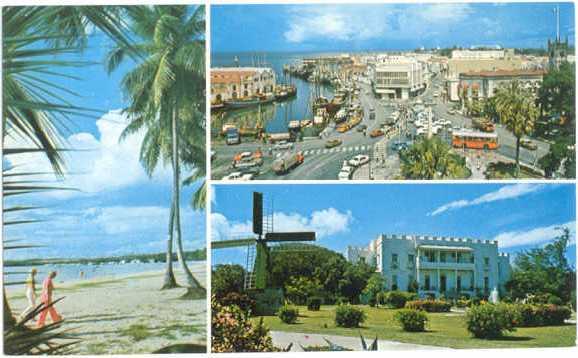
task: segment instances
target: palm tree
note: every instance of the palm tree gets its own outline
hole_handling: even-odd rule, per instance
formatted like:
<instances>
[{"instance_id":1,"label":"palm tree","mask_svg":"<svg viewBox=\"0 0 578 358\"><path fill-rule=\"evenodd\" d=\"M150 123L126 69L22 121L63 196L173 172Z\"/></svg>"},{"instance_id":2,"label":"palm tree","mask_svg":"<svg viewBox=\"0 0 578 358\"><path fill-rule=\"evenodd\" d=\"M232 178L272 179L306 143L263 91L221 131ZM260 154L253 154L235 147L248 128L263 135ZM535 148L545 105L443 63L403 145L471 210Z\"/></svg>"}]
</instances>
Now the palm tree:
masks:
<instances>
[{"instance_id":1,"label":"palm tree","mask_svg":"<svg viewBox=\"0 0 578 358\"><path fill-rule=\"evenodd\" d=\"M520 170L519 158L521 137L529 134L533 131L535 123L539 115L539 111L535 104L535 97L532 92L521 87L518 81L513 81L507 85L499 88L495 96L495 104L496 112L501 123L505 125L513 134L516 138L516 163L515 176L518 177Z\"/></svg>"},{"instance_id":2,"label":"palm tree","mask_svg":"<svg viewBox=\"0 0 578 358\"><path fill-rule=\"evenodd\" d=\"M137 7L127 10L130 26L136 38L134 46L140 56L134 69L124 76L122 83L123 89L129 99L129 105L124 111L130 120L120 139L143 130L146 131L141 148L140 159L143 166L149 175L153 173L160 161L171 166L173 174L172 196L167 243L167 265L163 288L177 287L172 268L173 255L172 253L173 241L176 241L178 260L184 272L190 289L204 295L204 290L189 270L184 257L181 234L180 215L181 156L188 151L202 150L199 155L204 155L204 130L202 139L203 147L196 143L191 144L189 136L199 136L198 130L204 126L204 116L200 116L204 85L204 5L191 9L189 6L169 6ZM114 71L124 60L129 52L126 46L118 45L109 52L107 66L109 72Z\"/></svg>"},{"instance_id":3,"label":"palm tree","mask_svg":"<svg viewBox=\"0 0 578 358\"><path fill-rule=\"evenodd\" d=\"M441 139L435 137L430 139L423 139L417 142L406 150L400 153L401 164L401 168L403 176L408 179L430 179L454 178L458 177L463 171L465 163L456 155L451 153L449 145L441 141Z\"/></svg>"}]
</instances>

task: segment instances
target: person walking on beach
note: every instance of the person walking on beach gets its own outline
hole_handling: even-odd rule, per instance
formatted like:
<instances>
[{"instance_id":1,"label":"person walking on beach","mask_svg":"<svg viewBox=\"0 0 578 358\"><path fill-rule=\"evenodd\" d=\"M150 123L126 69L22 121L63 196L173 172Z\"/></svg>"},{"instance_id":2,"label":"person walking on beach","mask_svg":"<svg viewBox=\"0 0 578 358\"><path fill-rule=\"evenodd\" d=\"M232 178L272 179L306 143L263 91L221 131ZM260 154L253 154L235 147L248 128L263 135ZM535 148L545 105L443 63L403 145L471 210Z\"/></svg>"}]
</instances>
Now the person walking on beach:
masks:
<instances>
[{"instance_id":1,"label":"person walking on beach","mask_svg":"<svg viewBox=\"0 0 578 358\"><path fill-rule=\"evenodd\" d=\"M37 272L37 268L32 268L26 280L26 296L28 303L28 305L22 313L20 314L19 319L21 321L31 312L35 309L36 305L36 279L35 279Z\"/></svg>"},{"instance_id":2,"label":"person walking on beach","mask_svg":"<svg viewBox=\"0 0 578 358\"><path fill-rule=\"evenodd\" d=\"M41 296L41 301L46 307L52 303L52 297L54 288L53 284L53 280L57 274L55 271L51 271L44 281ZM44 309L40 314L37 327L41 328L45 325L46 317L49 313L53 323L56 323L62 320L61 316L57 312L53 306L49 307Z\"/></svg>"}]
</instances>

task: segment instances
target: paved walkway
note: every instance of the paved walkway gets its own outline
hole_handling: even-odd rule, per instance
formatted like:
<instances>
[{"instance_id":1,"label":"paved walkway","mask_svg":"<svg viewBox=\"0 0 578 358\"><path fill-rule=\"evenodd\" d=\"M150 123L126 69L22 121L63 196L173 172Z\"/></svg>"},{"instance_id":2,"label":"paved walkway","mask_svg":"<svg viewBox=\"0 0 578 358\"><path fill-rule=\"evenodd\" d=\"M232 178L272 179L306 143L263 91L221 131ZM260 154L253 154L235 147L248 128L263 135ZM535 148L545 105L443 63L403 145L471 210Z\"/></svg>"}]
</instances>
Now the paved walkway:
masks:
<instances>
[{"instance_id":1,"label":"paved walkway","mask_svg":"<svg viewBox=\"0 0 578 358\"><path fill-rule=\"evenodd\" d=\"M328 345L324 338L337 345L357 351L362 350L360 337L354 337L327 335L299 333L274 331L270 331L273 343L276 347L283 348L287 347L290 343L294 343L290 351L303 351L301 346L326 346ZM401 350L434 350L436 349L443 350L450 349L444 347L430 346L383 340L378 340L378 351ZM372 344L374 338L367 336L365 339L368 345Z\"/></svg>"}]
</instances>

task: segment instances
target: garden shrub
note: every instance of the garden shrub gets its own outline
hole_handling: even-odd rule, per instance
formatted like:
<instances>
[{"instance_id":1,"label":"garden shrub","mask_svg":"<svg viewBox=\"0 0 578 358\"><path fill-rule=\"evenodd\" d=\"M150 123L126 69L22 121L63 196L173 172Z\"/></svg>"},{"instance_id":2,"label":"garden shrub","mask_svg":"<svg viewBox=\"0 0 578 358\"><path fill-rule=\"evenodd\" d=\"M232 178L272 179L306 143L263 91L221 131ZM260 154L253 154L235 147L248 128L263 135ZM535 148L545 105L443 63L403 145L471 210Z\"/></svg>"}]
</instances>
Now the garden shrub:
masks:
<instances>
[{"instance_id":1,"label":"garden shrub","mask_svg":"<svg viewBox=\"0 0 578 358\"><path fill-rule=\"evenodd\" d=\"M468 331L473 334L476 338L497 338L503 336L504 332L510 331L514 331L516 326L520 320L520 315L514 305L504 304L482 304L477 306L473 306L466 314L466 323Z\"/></svg>"},{"instance_id":2,"label":"garden shrub","mask_svg":"<svg viewBox=\"0 0 578 358\"><path fill-rule=\"evenodd\" d=\"M388 291L383 296L383 304L387 305L393 308L403 308L407 301L416 300L418 297L416 293L400 291Z\"/></svg>"},{"instance_id":3,"label":"garden shrub","mask_svg":"<svg viewBox=\"0 0 578 358\"><path fill-rule=\"evenodd\" d=\"M563 306L539 304L535 305L529 304L519 304L515 306L520 316L520 320L517 326L524 327L550 326L557 325L562 325L566 319L570 318L572 312L569 307Z\"/></svg>"},{"instance_id":4,"label":"garden shrub","mask_svg":"<svg viewBox=\"0 0 578 358\"><path fill-rule=\"evenodd\" d=\"M211 302L212 324L211 334L212 348L212 352L269 352L280 351L274 347L268 330L263 324L262 318L255 326L248 318L248 314L235 305L227 306L220 305L213 295Z\"/></svg>"},{"instance_id":5,"label":"garden shrub","mask_svg":"<svg viewBox=\"0 0 578 358\"><path fill-rule=\"evenodd\" d=\"M247 294L234 292L231 292L221 297L216 298L217 302L222 306L227 306L234 305L238 306L242 310L249 313L254 312L255 308L255 301L248 296Z\"/></svg>"},{"instance_id":6,"label":"garden shrub","mask_svg":"<svg viewBox=\"0 0 578 358\"><path fill-rule=\"evenodd\" d=\"M359 327L360 324L364 322L366 318L366 314L362 309L346 304L337 306L335 313L335 321L337 326L344 327Z\"/></svg>"},{"instance_id":7,"label":"garden shrub","mask_svg":"<svg viewBox=\"0 0 578 358\"><path fill-rule=\"evenodd\" d=\"M292 306L286 305L283 306L278 309L277 314L277 315L281 320L283 322L288 324L292 324L296 322L299 315L299 312L297 308Z\"/></svg>"},{"instance_id":8,"label":"garden shrub","mask_svg":"<svg viewBox=\"0 0 578 358\"><path fill-rule=\"evenodd\" d=\"M319 311L322 301L321 297L317 297L313 296L315 297L309 297L307 301L307 309L310 311Z\"/></svg>"},{"instance_id":9,"label":"garden shrub","mask_svg":"<svg viewBox=\"0 0 578 358\"><path fill-rule=\"evenodd\" d=\"M394 317L401 325L404 331L413 332L421 332L425 331L425 326L428 319L427 314L423 310L409 309L403 309L398 311L397 311Z\"/></svg>"},{"instance_id":10,"label":"garden shrub","mask_svg":"<svg viewBox=\"0 0 578 358\"><path fill-rule=\"evenodd\" d=\"M406 302L405 308L418 310L422 310L428 312L449 312L451 308L451 304L449 302L441 300L433 300L427 299L429 300L415 300Z\"/></svg>"}]
</instances>

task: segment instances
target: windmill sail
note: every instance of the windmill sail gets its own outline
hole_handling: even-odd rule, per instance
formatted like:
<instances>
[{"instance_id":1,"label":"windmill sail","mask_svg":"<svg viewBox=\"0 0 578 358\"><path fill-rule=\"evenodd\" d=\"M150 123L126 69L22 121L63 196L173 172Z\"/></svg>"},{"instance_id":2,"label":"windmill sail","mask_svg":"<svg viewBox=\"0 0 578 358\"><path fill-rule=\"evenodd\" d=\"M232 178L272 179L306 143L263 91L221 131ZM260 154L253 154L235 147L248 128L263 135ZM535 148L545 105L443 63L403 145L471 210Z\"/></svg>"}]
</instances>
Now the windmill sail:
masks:
<instances>
[{"instance_id":1,"label":"windmill sail","mask_svg":"<svg viewBox=\"0 0 578 358\"><path fill-rule=\"evenodd\" d=\"M212 241L211 244L211 248L214 249L219 249L237 247L243 247L249 245L255 244L257 239L253 238L246 238L244 239L226 240Z\"/></svg>"}]
</instances>

